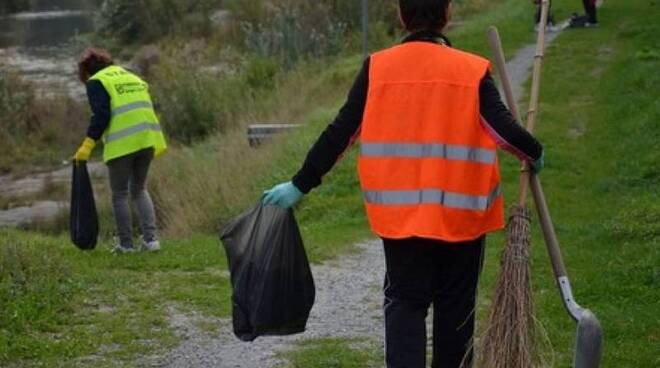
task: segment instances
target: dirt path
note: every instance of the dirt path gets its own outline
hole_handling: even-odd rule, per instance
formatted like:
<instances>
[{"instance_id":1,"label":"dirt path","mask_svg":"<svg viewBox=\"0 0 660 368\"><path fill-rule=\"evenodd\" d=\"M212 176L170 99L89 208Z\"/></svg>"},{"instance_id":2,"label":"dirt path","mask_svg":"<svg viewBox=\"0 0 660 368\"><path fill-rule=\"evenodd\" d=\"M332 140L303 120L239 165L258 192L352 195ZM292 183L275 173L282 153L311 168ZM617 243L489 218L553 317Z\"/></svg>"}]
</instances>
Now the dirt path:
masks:
<instances>
[{"instance_id":1,"label":"dirt path","mask_svg":"<svg viewBox=\"0 0 660 368\"><path fill-rule=\"evenodd\" d=\"M356 338L367 338L382 344L383 325L381 308L382 300L381 286L384 274L384 259L380 242L375 240L358 246L360 253L312 267L317 286L317 299L309 320L307 332L299 335L288 337L272 337L260 338L252 343L241 342L233 336L230 321L219 321L222 327L217 337L206 337L195 328L193 320L188 317L175 314L172 319L174 328L184 335L184 340L178 348L161 358L153 359L143 365L175 368L186 367L253 368L270 368L280 366L284 363L277 358L278 353L293 349L296 342L308 339L327 337ZM524 86L530 76L536 44L531 44L519 50L513 59L507 64L517 100L523 96ZM548 45L557 37L558 33L548 34Z\"/></svg>"}]
</instances>

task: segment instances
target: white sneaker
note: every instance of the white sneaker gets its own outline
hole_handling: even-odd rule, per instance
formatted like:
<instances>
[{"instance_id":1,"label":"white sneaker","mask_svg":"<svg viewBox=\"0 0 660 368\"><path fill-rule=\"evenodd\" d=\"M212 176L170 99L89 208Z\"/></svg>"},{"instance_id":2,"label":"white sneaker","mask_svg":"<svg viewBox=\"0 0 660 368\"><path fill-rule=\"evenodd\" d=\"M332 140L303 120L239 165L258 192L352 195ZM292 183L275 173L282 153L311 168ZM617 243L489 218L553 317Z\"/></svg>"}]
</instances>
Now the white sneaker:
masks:
<instances>
[{"instance_id":1,"label":"white sneaker","mask_svg":"<svg viewBox=\"0 0 660 368\"><path fill-rule=\"evenodd\" d=\"M131 253L135 252L135 248L131 247L125 247L120 245L116 245L112 248L111 253L116 254L122 254Z\"/></svg>"},{"instance_id":2,"label":"white sneaker","mask_svg":"<svg viewBox=\"0 0 660 368\"><path fill-rule=\"evenodd\" d=\"M122 254L131 253L135 252L135 248L131 245L127 246L123 246L120 242L118 237L114 235L113 240L113 245L111 249L111 253L116 254Z\"/></svg>"},{"instance_id":3,"label":"white sneaker","mask_svg":"<svg viewBox=\"0 0 660 368\"><path fill-rule=\"evenodd\" d=\"M140 250L144 252L158 251L161 249L159 241L155 239L150 241L145 241L143 238L142 241Z\"/></svg>"},{"instance_id":4,"label":"white sneaker","mask_svg":"<svg viewBox=\"0 0 660 368\"><path fill-rule=\"evenodd\" d=\"M549 33L553 33L562 31L565 28L560 25L555 25L554 23L550 22L549 22L546 27L546 32ZM536 32L539 32L540 30L540 25L541 24L537 23L534 28Z\"/></svg>"}]
</instances>

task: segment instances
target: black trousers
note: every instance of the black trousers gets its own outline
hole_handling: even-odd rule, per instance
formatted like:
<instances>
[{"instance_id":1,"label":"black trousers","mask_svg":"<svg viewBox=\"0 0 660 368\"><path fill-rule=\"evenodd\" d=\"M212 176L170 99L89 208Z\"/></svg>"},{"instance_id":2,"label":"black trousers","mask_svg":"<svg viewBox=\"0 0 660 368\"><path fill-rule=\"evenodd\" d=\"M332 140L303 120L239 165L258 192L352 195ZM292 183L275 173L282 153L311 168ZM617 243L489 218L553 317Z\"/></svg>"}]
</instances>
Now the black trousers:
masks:
<instances>
[{"instance_id":1,"label":"black trousers","mask_svg":"<svg viewBox=\"0 0 660 368\"><path fill-rule=\"evenodd\" d=\"M384 286L385 342L386 363L388 368L426 368L426 351L427 337L425 321L429 307L433 303L433 351L432 368L443 368L472 367L472 344L477 286L483 262L483 249L485 237L473 241L458 243L449 243L427 239L414 238L399 240L383 239L386 261L386 274Z\"/></svg>"},{"instance_id":2,"label":"black trousers","mask_svg":"<svg viewBox=\"0 0 660 368\"><path fill-rule=\"evenodd\" d=\"M537 24L540 22L541 18L542 3L540 1L535 15L535 24ZM547 21L549 25L550 23L554 24L554 18L552 14L552 1L550 1L549 4L549 9L548 19Z\"/></svg>"},{"instance_id":3,"label":"black trousers","mask_svg":"<svg viewBox=\"0 0 660 368\"><path fill-rule=\"evenodd\" d=\"M597 21L596 0L583 0L583 4L585 11L586 14L590 23L597 23Z\"/></svg>"}]
</instances>

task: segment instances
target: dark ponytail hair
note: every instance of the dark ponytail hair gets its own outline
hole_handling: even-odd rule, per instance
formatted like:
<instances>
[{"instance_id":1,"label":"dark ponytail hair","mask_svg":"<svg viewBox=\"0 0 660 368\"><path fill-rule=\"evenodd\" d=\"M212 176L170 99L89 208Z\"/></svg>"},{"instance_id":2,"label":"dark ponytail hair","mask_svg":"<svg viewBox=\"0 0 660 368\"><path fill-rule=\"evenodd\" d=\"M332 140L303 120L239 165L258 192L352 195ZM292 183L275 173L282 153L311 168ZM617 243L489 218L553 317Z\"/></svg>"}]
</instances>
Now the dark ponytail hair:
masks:
<instances>
[{"instance_id":1,"label":"dark ponytail hair","mask_svg":"<svg viewBox=\"0 0 660 368\"><path fill-rule=\"evenodd\" d=\"M448 15L450 0L399 0L399 6L401 17L405 27L408 31L431 30L438 31L443 29L446 25L448 21Z\"/></svg>"},{"instance_id":2,"label":"dark ponytail hair","mask_svg":"<svg viewBox=\"0 0 660 368\"><path fill-rule=\"evenodd\" d=\"M80 57L78 63L79 78L81 82L86 83L88 79L99 71L113 64L113 60L109 52L106 49L90 47L83 52Z\"/></svg>"}]
</instances>

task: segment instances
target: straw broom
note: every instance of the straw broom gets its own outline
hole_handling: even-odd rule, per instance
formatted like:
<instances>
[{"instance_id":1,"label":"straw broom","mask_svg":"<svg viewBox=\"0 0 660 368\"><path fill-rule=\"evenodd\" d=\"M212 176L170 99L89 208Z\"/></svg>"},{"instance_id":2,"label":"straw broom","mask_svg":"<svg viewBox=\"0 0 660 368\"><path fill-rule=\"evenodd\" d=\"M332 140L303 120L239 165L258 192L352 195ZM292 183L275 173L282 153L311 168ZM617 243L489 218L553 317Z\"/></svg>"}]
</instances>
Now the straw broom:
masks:
<instances>
[{"instance_id":1,"label":"straw broom","mask_svg":"<svg viewBox=\"0 0 660 368\"><path fill-rule=\"evenodd\" d=\"M489 368L528 368L540 365L540 354L536 337L529 259L531 241L530 218L526 205L526 201L530 178L529 165L524 164L520 178L518 202L510 211L506 244L501 257L501 268L493 300L493 306L481 345L478 361L480 367ZM534 66L530 105L527 120L527 129L532 133L536 122L540 85L541 70L545 45L545 26L539 30ZM489 31L489 39L497 60L498 68L509 106L515 118L519 118L505 66L504 58L497 30L493 26ZM549 8L548 0L542 0L541 24L546 25Z\"/></svg>"}]
</instances>

